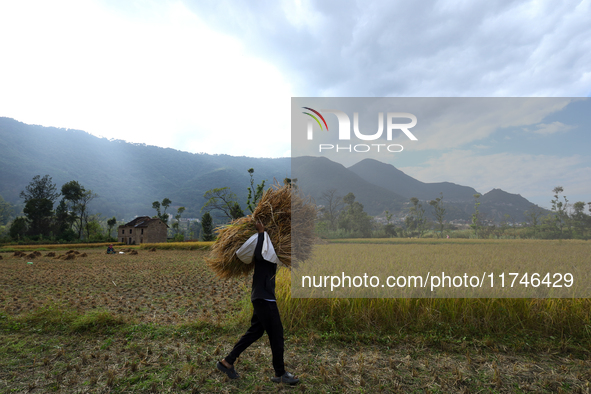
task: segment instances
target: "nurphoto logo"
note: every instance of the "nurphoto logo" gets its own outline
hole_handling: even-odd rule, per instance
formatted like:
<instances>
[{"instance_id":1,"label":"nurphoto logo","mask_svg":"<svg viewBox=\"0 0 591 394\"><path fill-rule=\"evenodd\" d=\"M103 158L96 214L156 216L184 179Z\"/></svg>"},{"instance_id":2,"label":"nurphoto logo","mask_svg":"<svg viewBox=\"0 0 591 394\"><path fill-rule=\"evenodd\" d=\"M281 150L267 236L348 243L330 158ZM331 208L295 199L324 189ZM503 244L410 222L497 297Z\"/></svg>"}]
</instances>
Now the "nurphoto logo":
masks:
<instances>
[{"instance_id":1,"label":"nurphoto logo","mask_svg":"<svg viewBox=\"0 0 591 394\"><path fill-rule=\"evenodd\" d=\"M320 128L320 130L328 132L329 130L326 120L322 113L335 115L338 122L338 137L339 141L351 141L351 124L349 116L343 111L331 109L323 109L318 111L309 107L301 107L311 112L301 112L310 117L307 123L307 140L313 140L314 132L314 121ZM393 130L400 130L412 141L418 140L415 136L409 129L417 125L417 117L411 113L397 112L388 112L386 116L386 137L387 141L392 141ZM386 144L374 143L372 144L341 145L337 144L319 144L319 152L330 151L340 152L342 151L363 153L373 151L380 152L380 148L392 153L402 152L403 146L399 144ZM363 141L375 141L382 137L384 130L384 112L378 112L378 131L372 134L365 134L360 131L359 124L359 116L358 112L353 112L353 131L356 138ZM410 119L410 123L399 123L394 119Z\"/></svg>"}]
</instances>

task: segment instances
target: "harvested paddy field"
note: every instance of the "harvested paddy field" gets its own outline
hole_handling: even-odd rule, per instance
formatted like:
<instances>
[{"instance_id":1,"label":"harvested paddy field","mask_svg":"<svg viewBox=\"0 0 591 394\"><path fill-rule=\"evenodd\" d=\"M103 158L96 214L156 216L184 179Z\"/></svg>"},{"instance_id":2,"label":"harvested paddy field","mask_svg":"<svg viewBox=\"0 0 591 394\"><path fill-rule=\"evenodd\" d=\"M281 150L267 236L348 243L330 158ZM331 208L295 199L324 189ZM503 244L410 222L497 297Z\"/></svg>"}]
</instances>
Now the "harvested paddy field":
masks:
<instances>
[{"instance_id":1,"label":"harvested paddy field","mask_svg":"<svg viewBox=\"0 0 591 394\"><path fill-rule=\"evenodd\" d=\"M240 298L247 280L219 281L203 263L204 251L160 251L152 252L132 249L123 254L106 255L103 250L90 249L70 252L37 252L40 256L30 257L31 252L25 256L5 255L0 271L0 304L5 312L13 316L37 310L43 306L73 310L79 313L100 309L140 323L178 324L194 321L199 318L217 320L221 315L238 309L234 301Z\"/></svg>"}]
</instances>

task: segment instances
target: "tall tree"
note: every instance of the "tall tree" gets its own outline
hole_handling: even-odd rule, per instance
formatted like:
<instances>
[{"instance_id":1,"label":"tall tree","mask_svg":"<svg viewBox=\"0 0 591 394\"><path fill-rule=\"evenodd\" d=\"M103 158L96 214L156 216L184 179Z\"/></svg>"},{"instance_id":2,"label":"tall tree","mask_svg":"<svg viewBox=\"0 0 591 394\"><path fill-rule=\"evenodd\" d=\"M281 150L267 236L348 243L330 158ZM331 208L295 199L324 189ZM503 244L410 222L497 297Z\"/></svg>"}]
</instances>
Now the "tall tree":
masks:
<instances>
[{"instance_id":1,"label":"tall tree","mask_svg":"<svg viewBox=\"0 0 591 394\"><path fill-rule=\"evenodd\" d=\"M9 231L10 237L15 240L18 240L26 236L28 232L28 220L24 217L16 217L11 224Z\"/></svg>"},{"instance_id":2,"label":"tall tree","mask_svg":"<svg viewBox=\"0 0 591 394\"><path fill-rule=\"evenodd\" d=\"M320 200L324 202L322 212L324 219L328 222L330 230L336 230L338 215L343 206L344 201L342 197L337 195L337 189L330 189L322 193Z\"/></svg>"},{"instance_id":3,"label":"tall tree","mask_svg":"<svg viewBox=\"0 0 591 394\"><path fill-rule=\"evenodd\" d=\"M563 238L564 232L565 227L570 227L569 219L568 214L568 200L565 195L563 198L564 202L560 200L560 194L564 192L563 186L558 186L553 189L555 199L551 200L552 206L552 210L554 213L554 221L560 238Z\"/></svg>"},{"instance_id":4,"label":"tall tree","mask_svg":"<svg viewBox=\"0 0 591 394\"><path fill-rule=\"evenodd\" d=\"M185 207L180 207L177 209L177 213L174 217L176 221L176 222L172 224L172 226L175 232L175 236L180 233L180 221L182 214L185 210Z\"/></svg>"},{"instance_id":5,"label":"tall tree","mask_svg":"<svg viewBox=\"0 0 591 394\"><path fill-rule=\"evenodd\" d=\"M36 175L20 194L19 196L26 202L33 199L39 199L37 200L45 199L49 200L52 204L56 201L60 194L57 190L56 184L52 183L52 178L48 175L44 175L42 179L40 175Z\"/></svg>"},{"instance_id":6,"label":"tall tree","mask_svg":"<svg viewBox=\"0 0 591 394\"><path fill-rule=\"evenodd\" d=\"M117 224L117 220L115 216L110 219L107 220L108 232L108 237L111 238L112 236L112 231L113 227Z\"/></svg>"},{"instance_id":7,"label":"tall tree","mask_svg":"<svg viewBox=\"0 0 591 394\"><path fill-rule=\"evenodd\" d=\"M7 202L0 195L0 225L4 225L8 223L9 220L12 216L14 214L14 210L11 204Z\"/></svg>"},{"instance_id":8,"label":"tall tree","mask_svg":"<svg viewBox=\"0 0 591 394\"><path fill-rule=\"evenodd\" d=\"M440 197L430 201L429 204L433 207L434 211L434 215L439 225L439 233L438 237L442 237L443 235L444 221L446 209L443 205L443 195L440 191Z\"/></svg>"},{"instance_id":9,"label":"tall tree","mask_svg":"<svg viewBox=\"0 0 591 394\"><path fill-rule=\"evenodd\" d=\"M213 221L211 216L209 212L205 212L207 213L203 214L201 222L202 226L202 237L203 241L212 241L216 238L215 237L213 233Z\"/></svg>"},{"instance_id":10,"label":"tall tree","mask_svg":"<svg viewBox=\"0 0 591 394\"><path fill-rule=\"evenodd\" d=\"M420 238L423 234L425 230L426 220L425 214L425 210L417 197L412 197L410 200L412 205L409 209L410 215L414 222L414 226L418 232Z\"/></svg>"},{"instance_id":11,"label":"tall tree","mask_svg":"<svg viewBox=\"0 0 591 394\"><path fill-rule=\"evenodd\" d=\"M265 180L258 184L255 189L254 180L253 174L255 169L251 168L248 171L250 178L250 187L248 187L247 206L251 213L254 212L255 209L264 192ZM240 217L245 215L242 214Z\"/></svg>"},{"instance_id":12,"label":"tall tree","mask_svg":"<svg viewBox=\"0 0 591 394\"><path fill-rule=\"evenodd\" d=\"M391 220L393 216L394 215L388 211L390 210L385 210L385 216L387 223L384 227L385 232L388 236L392 237L396 236L396 232L395 227L392 223L391 225Z\"/></svg>"},{"instance_id":13,"label":"tall tree","mask_svg":"<svg viewBox=\"0 0 591 394\"><path fill-rule=\"evenodd\" d=\"M62 191L63 199L66 203L70 214L72 217L73 226L78 233L78 238L81 240L86 226L89 221L89 211L88 213L89 203L99 196L91 190L87 190L76 181L70 181L63 185L61 191ZM86 231L87 235L90 232Z\"/></svg>"},{"instance_id":14,"label":"tall tree","mask_svg":"<svg viewBox=\"0 0 591 394\"><path fill-rule=\"evenodd\" d=\"M539 207L535 205L528 210L524 212L525 217L526 215L527 220L533 229L533 237L536 238L540 221L540 219L543 214L543 210Z\"/></svg>"},{"instance_id":15,"label":"tall tree","mask_svg":"<svg viewBox=\"0 0 591 394\"><path fill-rule=\"evenodd\" d=\"M100 221L101 213L97 214L91 215L86 214L84 218L84 225L85 235L87 240L102 240L104 237L103 231L103 227L101 226Z\"/></svg>"},{"instance_id":16,"label":"tall tree","mask_svg":"<svg viewBox=\"0 0 591 394\"><path fill-rule=\"evenodd\" d=\"M237 196L227 187L222 188L216 188L209 190L204 194L204 198L208 199L202 208L202 211L210 212L214 210L220 210L230 221L236 218L232 215L238 213L236 208L237 202Z\"/></svg>"},{"instance_id":17,"label":"tall tree","mask_svg":"<svg viewBox=\"0 0 591 394\"><path fill-rule=\"evenodd\" d=\"M48 174L42 178L37 174L19 195L24 199L25 205L23 211L29 221L29 231L31 235L49 235L53 213L53 204L60 194L57 191L56 185L52 183L52 179Z\"/></svg>"},{"instance_id":18,"label":"tall tree","mask_svg":"<svg viewBox=\"0 0 591 394\"><path fill-rule=\"evenodd\" d=\"M586 238L586 230L591 223L591 217L584 212L585 208L585 203L581 201L573 203L573 210L571 218L576 236L580 238Z\"/></svg>"},{"instance_id":19,"label":"tall tree","mask_svg":"<svg viewBox=\"0 0 591 394\"><path fill-rule=\"evenodd\" d=\"M230 210L230 213L232 217L232 219L237 219L245 216L244 211L243 213L242 209L237 201L236 201Z\"/></svg>"},{"instance_id":20,"label":"tall tree","mask_svg":"<svg viewBox=\"0 0 591 394\"><path fill-rule=\"evenodd\" d=\"M157 210L157 215L153 218L158 218L164 222L164 223L168 223L169 214L165 212L170 205L171 204L171 200L167 198L164 198L161 203L157 201L154 201L152 205L153 209ZM164 209L161 213L161 207L165 208Z\"/></svg>"},{"instance_id":21,"label":"tall tree","mask_svg":"<svg viewBox=\"0 0 591 394\"><path fill-rule=\"evenodd\" d=\"M474 230L475 236L477 239L479 236L482 225L481 220L481 216L479 211L479 207L480 203L479 198L482 196L479 194L474 194L473 196L475 200L475 205L474 212L471 218L472 224L469 226Z\"/></svg>"},{"instance_id":22,"label":"tall tree","mask_svg":"<svg viewBox=\"0 0 591 394\"><path fill-rule=\"evenodd\" d=\"M360 235L364 237L370 237L372 225L371 222L371 217L365 212L362 204L356 201L353 193L348 193L343 199L346 205L339 216L339 227L351 233Z\"/></svg>"}]
</instances>

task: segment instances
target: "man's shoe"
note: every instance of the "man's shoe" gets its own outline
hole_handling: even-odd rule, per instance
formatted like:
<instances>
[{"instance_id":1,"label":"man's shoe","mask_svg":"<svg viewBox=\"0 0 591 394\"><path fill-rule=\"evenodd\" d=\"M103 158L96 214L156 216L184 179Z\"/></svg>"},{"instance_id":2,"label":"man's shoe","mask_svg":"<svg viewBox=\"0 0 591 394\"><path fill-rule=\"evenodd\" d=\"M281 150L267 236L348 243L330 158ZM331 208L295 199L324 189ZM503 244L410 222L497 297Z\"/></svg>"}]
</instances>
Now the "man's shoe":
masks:
<instances>
[{"instance_id":1,"label":"man's shoe","mask_svg":"<svg viewBox=\"0 0 591 394\"><path fill-rule=\"evenodd\" d=\"M235 371L234 367L228 368L225 366L219 361L217 363L217 368L221 371L225 373L228 377L230 379L237 379L239 378L239 374Z\"/></svg>"},{"instance_id":2,"label":"man's shoe","mask_svg":"<svg viewBox=\"0 0 591 394\"><path fill-rule=\"evenodd\" d=\"M283 383L293 385L297 384L300 380L297 378L292 374L288 372L285 372L285 374L279 377L273 377L272 376L271 381L275 383Z\"/></svg>"}]
</instances>

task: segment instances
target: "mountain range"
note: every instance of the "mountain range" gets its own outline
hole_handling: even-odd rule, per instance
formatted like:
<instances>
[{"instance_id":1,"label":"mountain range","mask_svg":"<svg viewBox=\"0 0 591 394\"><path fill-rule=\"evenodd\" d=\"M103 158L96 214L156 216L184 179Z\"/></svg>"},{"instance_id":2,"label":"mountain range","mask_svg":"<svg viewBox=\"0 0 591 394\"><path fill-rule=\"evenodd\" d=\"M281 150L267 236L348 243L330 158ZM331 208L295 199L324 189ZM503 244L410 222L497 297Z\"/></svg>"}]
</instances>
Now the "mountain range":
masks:
<instances>
[{"instance_id":1,"label":"mountain range","mask_svg":"<svg viewBox=\"0 0 591 394\"><path fill-rule=\"evenodd\" d=\"M474 194L479 193L470 187L447 182L425 183L411 177L391 165L371 159L365 159L348 168L324 157L268 158L239 157L226 155L196 154L171 149L97 137L83 131L25 124L9 118L0 118L0 195L8 202L23 207L19 194L35 175L49 174L58 187L72 180L76 180L87 189L91 189L100 196L92 202L92 210L106 217L115 216L119 219L130 219L135 216L154 215L151 202L168 197L172 202L170 213L180 206L187 207L183 217L201 217L205 191L215 188L229 187L245 210L250 177L247 170L254 167L254 184L265 179L268 186L275 180L280 182L287 177L296 178L300 189L322 205L322 192L333 189L342 197L351 191L370 215L381 215L386 209L402 217L407 212L410 198L417 197L429 212L428 201L443 195L447 210L446 219L469 219L474 209ZM516 223L525 220L523 213L534 205L519 195L494 189L482 195L480 210L490 219L500 221L507 213Z\"/></svg>"}]
</instances>

